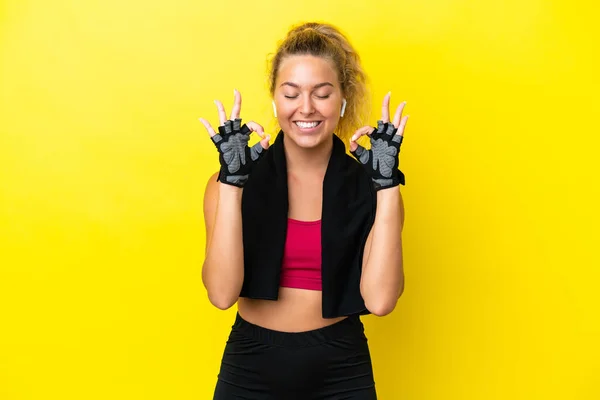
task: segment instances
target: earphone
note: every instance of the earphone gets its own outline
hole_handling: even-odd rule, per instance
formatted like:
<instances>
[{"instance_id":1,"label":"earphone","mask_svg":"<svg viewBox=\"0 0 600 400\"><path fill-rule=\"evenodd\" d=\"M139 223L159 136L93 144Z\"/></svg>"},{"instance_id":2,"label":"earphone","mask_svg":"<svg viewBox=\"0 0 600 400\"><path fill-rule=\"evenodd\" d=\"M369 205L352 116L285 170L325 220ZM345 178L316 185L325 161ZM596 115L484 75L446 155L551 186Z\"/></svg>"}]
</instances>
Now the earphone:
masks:
<instances>
[{"instance_id":1,"label":"earphone","mask_svg":"<svg viewBox=\"0 0 600 400\"><path fill-rule=\"evenodd\" d=\"M342 102L342 106L340 114L340 117L343 117L344 115L347 103L346 99L344 98ZM277 117L277 113L276 106L274 100L272 102L274 117Z\"/></svg>"}]
</instances>

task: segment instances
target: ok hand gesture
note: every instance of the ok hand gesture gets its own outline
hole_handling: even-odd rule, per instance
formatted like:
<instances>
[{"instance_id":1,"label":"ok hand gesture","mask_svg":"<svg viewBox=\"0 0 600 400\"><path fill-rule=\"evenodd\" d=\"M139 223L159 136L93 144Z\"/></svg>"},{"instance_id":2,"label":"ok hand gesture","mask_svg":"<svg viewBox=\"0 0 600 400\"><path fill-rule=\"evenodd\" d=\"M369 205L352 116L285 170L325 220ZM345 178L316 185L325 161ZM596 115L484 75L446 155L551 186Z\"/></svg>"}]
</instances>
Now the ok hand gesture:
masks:
<instances>
[{"instance_id":1,"label":"ok hand gesture","mask_svg":"<svg viewBox=\"0 0 600 400\"><path fill-rule=\"evenodd\" d=\"M222 183L239 187L243 187L248 179L253 167L264 154L264 150L268 149L270 136L264 134L263 126L251 121L241 126L240 112L241 108L241 94L234 89L235 102L229 119L228 119L223 105L220 101L214 100L218 110L220 125L217 134L208 121L202 118L198 119L203 123L219 153L220 169L218 180ZM255 132L261 137L260 141L250 148L248 143L251 132Z\"/></svg>"},{"instance_id":2,"label":"ok hand gesture","mask_svg":"<svg viewBox=\"0 0 600 400\"><path fill-rule=\"evenodd\" d=\"M397 186L400 184L405 185L405 175L398 169L399 163L399 152L403 137L404 129L409 116L402 117L402 113L406 102L401 103L397 109L392 123L389 122L389 106L391 94L389 93L384 97L382 109L382 118L378 122L377 129L367 125L357 130L350 140L350 147L351 153L365 168L367 172L372 179L376 190L380 190ZM368 150L356 142L359 138L365 134L369 135L371 146Z\"/></svg>"}]
</instances>

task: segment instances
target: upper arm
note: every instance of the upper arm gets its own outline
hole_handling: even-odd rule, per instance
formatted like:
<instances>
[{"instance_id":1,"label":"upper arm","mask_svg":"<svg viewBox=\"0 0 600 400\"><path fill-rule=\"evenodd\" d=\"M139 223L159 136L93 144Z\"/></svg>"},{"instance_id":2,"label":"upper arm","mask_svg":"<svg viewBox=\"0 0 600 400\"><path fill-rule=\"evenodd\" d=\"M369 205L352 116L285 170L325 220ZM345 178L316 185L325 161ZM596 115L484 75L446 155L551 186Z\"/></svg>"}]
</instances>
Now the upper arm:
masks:
<instances>
[{"instance_id":1,"label":"upper arm","mask_svg":"<svg viewBox=\"0 0 600 400\"><path fill-rule=\"evenodd\" d=\"M205 191L204 196L203 208L206 231L206 239L205 254L207 250L211 239L214 226L219 196L219 183L217 179L219 172L215 172L208 180Z\"/></svg>"}]
</instances>

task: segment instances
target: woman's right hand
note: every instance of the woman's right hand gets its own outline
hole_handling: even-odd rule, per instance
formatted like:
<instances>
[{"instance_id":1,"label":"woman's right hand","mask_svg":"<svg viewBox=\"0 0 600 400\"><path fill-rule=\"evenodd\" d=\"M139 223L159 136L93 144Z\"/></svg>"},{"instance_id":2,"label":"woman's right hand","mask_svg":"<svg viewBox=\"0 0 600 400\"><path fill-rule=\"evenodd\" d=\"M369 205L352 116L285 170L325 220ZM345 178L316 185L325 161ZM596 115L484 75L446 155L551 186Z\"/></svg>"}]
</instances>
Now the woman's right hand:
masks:
<instances>
[{"instance_id":1,"label":"woman's right hand","mask_svg":"<svg viewBox=\"0 0 600 400\"><path fill-rule=\"evenodd\" d=\"M241 126L240 112L241 108L241 94L234 89L235 102L229 119L228 119L223 105L220 101L215 100L218 110L220 125L218 129L220 133L216 133L208 121L202 118L198 118L206 128L212 140L219 152L220 170L217 181L242 188L248 179L253 167L265 153L269 146L270 135L265 135L263 126L251 121ZM260 141L250 148L248 143L251 132L255 132L261 137Z\"/></svg>"}]
</instances>

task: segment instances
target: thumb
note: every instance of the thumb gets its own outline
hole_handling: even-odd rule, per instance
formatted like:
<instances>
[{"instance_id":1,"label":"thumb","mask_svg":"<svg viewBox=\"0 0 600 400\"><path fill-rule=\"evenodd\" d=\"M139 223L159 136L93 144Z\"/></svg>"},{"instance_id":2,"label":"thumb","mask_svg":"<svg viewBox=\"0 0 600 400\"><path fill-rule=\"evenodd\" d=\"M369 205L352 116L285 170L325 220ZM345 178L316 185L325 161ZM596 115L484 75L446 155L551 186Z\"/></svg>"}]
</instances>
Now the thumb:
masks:
<instances>
[{"instance_id":1,"label":"thumb","mask_svg":"<svg viewBox=\"0 0 600 400\"><path fill-rule=\"evenodd\" d=\"M263 139L260 140L260 143L264 150L268 149L270 147L270 143L269 143L271 136L267 134L268 135L265 135Z\"/></svg>"},{"instance_id":2,"label":"thumb","mask_svg":"<svg viewBox=\"0 0 600 400\"><path fill-rule=\"evenodd\" d=\"M351 149L351 154L360 162L363 164L366 164L370 158L369 153L363 146L355 142L353 143L356 147L352 151ZM351 147L353 147L352 144Z\"/></svg>"}]
</instances>

